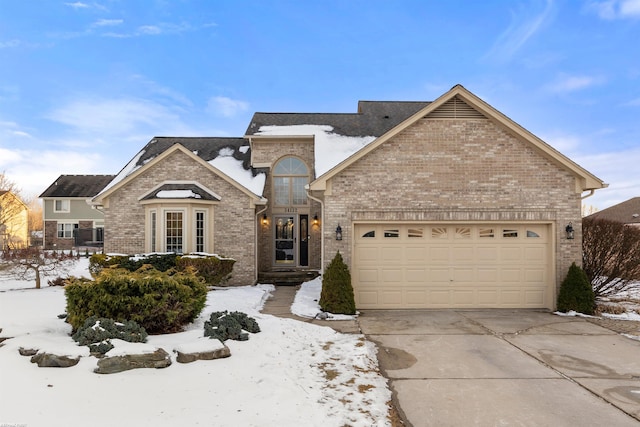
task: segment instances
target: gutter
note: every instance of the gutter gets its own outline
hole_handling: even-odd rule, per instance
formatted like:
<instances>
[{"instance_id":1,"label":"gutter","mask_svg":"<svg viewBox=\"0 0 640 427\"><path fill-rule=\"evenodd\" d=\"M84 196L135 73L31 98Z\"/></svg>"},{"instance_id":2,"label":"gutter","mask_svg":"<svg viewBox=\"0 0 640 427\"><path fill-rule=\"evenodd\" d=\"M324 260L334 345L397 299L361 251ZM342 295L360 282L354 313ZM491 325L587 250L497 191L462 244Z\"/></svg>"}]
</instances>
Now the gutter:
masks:
<instances>
[{"instance_id":1,"label":"gutter","mask_svg":"<svg viewBox=\"0 0 640 427\"><path fill-rule=\"evenodd\" d=\"M324 260L325 252L324 245L325 247L324 228L325 223L324 218L325 218L324 211L324 203L321 199L311 196L308 183L305 187L306 192L308 197L316 202L320 203L321 209L321 225L320 223L321 231L320 229L321 237L321 260L320 275L324 274L324 264L325 266Z\"/></svg>"}]
</instances>

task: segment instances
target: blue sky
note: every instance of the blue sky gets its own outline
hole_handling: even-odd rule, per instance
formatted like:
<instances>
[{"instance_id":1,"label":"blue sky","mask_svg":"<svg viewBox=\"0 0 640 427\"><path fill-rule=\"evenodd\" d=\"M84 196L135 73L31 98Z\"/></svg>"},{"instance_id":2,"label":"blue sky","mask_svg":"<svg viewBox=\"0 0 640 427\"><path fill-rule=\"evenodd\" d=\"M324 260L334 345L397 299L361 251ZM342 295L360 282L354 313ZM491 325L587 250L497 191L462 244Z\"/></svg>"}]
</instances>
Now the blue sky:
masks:
<instances>
[{"instance_id":1,"label":"blue sky","mask_svg":"<svg viewBox=\"0 0 640 427\"><path fill-rule=\"evenodd\" d=\"M358 100L433 100L459 83L611 185L584 202L602 209L640 194L640 0L581 1L577 0L394 1L366 0L338 1L220 1L206 0L146 1L112 0L46 1L0 0L0 168L28 194L38 195L60 174L116 173L154 136L243 136L253 112L355 112Z\"/></svg>"}]
</instances>

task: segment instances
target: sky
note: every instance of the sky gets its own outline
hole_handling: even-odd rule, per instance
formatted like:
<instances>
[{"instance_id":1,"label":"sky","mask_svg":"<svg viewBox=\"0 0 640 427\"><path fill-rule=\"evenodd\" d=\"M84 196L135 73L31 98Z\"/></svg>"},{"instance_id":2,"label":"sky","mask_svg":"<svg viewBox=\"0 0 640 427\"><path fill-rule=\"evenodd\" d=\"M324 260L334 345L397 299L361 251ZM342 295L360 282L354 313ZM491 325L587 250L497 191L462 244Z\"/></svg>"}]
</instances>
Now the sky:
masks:
<instances>
[{"instance_id":1,"label":"sky","mask_svg":"<svg viewBox=\"0 0 640 427\"><path fill-rule=\"evenodd\" d=\"M46 1L0 0L0 171L20 186L24 195L38 196L61 174L116 174L154 136L244 136L253 112L356 112L358 100L432 101L458 83L610 185L583 202L601 210L640 194L640 48L640 0L507 0L465 1L397 0L306 1L114 0Z\"/></svg>"}]
</instances>

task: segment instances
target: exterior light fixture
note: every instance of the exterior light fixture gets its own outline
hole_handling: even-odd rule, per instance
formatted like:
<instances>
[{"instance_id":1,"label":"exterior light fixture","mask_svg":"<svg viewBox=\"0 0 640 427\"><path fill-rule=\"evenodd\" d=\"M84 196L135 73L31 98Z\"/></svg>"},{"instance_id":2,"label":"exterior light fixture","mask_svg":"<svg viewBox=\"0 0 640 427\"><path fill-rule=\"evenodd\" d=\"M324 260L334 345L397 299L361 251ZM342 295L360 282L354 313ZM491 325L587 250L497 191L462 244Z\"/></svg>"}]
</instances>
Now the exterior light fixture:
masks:
<instances>
[{"instance_id":1,"label":"exterior light fixture","mask_svg":"<svg viewBox=\"0 0 640 427\"><path fill-rule=\"evenodd\" d=\"M340 225L338 225L335 232L336 232L336 240L341 241L342 239L342 229Z\"/></svg>"},{"instance_id":2,"label":"exterior light fixture","mask_svg":"<svg viewBox=\"0 0 640 427\"><path fill-rule=\"evenodd\" d=\"M319 219L318 221L318 216L316 213L313 218L313 223L314 225L318 225Z\"/></svg>"},{"instance_id":3,"label":"exterior light fixture","mask_svg":"<svg viewBox=\"0 0 640 427\"><path fill-rule=\"evenodd\" d=\"M566 234L566 238L569 239L574 239L574 229L571 221L569 223L565 228Z\"/></svg>"},{"instance_id":4,"label":"exterior light fixture","mask_svg":"<svg viewBox=\"0 0 640 427\"><path fill-rule=\"evenodd\" d=\"M263 214L262 220L262 224L265 225L267 225L267 216L266 214L267 213Z\"/></svg>"}]
</instances>

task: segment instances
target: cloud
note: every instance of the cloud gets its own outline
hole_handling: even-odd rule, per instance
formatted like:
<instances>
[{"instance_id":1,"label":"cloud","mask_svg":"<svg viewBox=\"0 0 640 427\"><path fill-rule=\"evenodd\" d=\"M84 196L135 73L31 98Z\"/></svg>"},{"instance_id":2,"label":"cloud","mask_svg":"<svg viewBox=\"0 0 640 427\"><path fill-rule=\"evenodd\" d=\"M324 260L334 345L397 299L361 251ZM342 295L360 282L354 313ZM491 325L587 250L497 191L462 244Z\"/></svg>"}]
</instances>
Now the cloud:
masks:
<instances>
[{"instance_id":1,"label":"cloud","mask_svg":"<svg viewBox=\"0 0 640 427\"><path fill-rule=\"evenodd\" d=\"M67 6L76 9L80 9L87 8L91 7L88 4L80 2L69 3L67 2L68 3L63 3Z\"/></svg>"},{"instance_id":2,"label":"cloud","mask_svg":"<svg viewBox=\"0 0 640 427\"><path fill-rule=\"evenodd\" d=\"M160 129L183 128L180 117L164 105L148 100L133 98L119 98L117 99L81 99L73 101L48 113L46 117L51 120L64 124L73 128L77 131L97 135L119 135L128 134L135 130L149 130L154 134Z\"/></svg>"},{"instance_id":3,"label":"cloud","mask_svg":"<svg viewBox=\"0 0 640 427\"><path fill-rule=\"evenodd\" d=\"M12 39L12 40L2 42L1 40L0 43L0 49L9 48L13 48L18 47L21 45L21 41L16 39Z\"/></svg>"},{"instance_id":4,"label":"cloud","mask_svg":"<svg viewBox=\"0 0 640 427\"><path fill-rule=\"evenodd\" d=\"M208 111L221 116L229 118L246 111L249 109L249 103L242 101L238 100L234 100L230 98L221 96L217 96L211 98L208 103Z\"/></svg>"},{"instance_id":5,"label":"cloud","mask_svg":"<svg viewBox=\"0 0 640 427\"><path fill-rule=\"evenodd\" d=\"M640 106L640 98L636 98L636 99L631 100L623 104L623 106L631 106L633 107Z\"/></svg>"},{"instance_id":6,"label":"cloud","mask_svg":"<svg viewBox=\"0 0 640 427\"><path fill-rule=\"evenodd\" d=\"M121 25L124 21L121 19L100 19L92 24L91 27L99 27L112 26L116 26Z\"/></svg>"},{"instance_id":7,"label":"cloud","mask_svg":"<svg viewBox=\"0 0 640 427\"><path fill-rule=\"evenodd\" d=\"M503 61L508 60L520 50L535 34L539 32L552 17L554 9L554 5L553 0L546 0L544 3L544 9L536 13L531 14L527 11L518 13L512 12L511 24L497 39L485 58Z\"/></svg>"},{"instance_id":8,"label":"cloud","mask_svg":"<svg viewBox=\"0 0 640 427\"><path fill-rule=\"evenodd\" d=\"M640 0L609 0L605 1L592 1L587 3L586 8L587 10L595 12L600 18L606 20L629 19L633 19L640 18Z\"/></svg>"},{"instance_id":9,"label":"cloud","mask_svg":"<svg viewBox=\"0 0 640 427\"><path fill-rule=\"evenodd\" d=\"M146 36L154 36L168 34L178 34L195 29L189 24L184 22L179 24L169 23L162 23L138 26L135 31L129 32L108 32L101 34L103 36L117 38L126 38Z\"/></svg>"},{"instance_id":10,"label":"cloud","mask_svg":"<svg viewBox=\"0 0 640 427\"><path fill-rule=\"evenodd\" d=\"M574 76L564 75L560 77L553 83L546 85L546 90L556 93L563 93L572 92L588 88L592 86L602 84L604 79L598 77L579 75Z\"/></svg>"}]
</instances>

